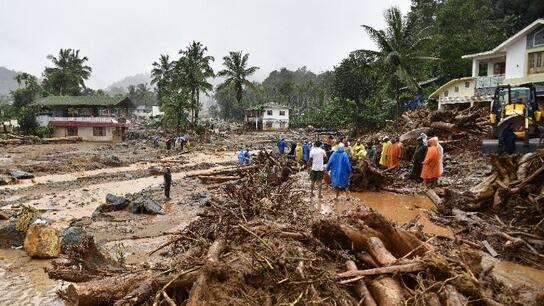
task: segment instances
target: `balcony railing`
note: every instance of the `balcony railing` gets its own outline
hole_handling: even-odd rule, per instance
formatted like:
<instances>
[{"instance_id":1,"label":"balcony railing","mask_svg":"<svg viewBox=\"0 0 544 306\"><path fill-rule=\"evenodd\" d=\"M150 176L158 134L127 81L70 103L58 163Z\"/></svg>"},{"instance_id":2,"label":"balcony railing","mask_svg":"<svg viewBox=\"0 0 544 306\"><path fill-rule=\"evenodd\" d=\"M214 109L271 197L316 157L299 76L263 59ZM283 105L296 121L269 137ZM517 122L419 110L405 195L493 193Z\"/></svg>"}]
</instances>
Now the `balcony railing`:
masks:
<instances>
[{"instance_id":1,"label":"balcony railing","mask_svg":"<svg viewBox=\"0 0 544 306\"><path fill-rule=\"evenodd\" d=\"M50 122L60 121L63 122L91 122L96 123L113 122L117 122L117 118L111 117L49 117L48 120Z\"/></svg>"},{"instance_id":2,"label":"balcony railing","mask_svg":"<svg viewBox=\"0 0 544 306\"><path fill-rule=\"evenodd\" d=\"M476 89L487 88L494 88L496 87L503 82L505 77L501 73L501 75L481 76L476 78Z\"/></svg>"}]
</instances>

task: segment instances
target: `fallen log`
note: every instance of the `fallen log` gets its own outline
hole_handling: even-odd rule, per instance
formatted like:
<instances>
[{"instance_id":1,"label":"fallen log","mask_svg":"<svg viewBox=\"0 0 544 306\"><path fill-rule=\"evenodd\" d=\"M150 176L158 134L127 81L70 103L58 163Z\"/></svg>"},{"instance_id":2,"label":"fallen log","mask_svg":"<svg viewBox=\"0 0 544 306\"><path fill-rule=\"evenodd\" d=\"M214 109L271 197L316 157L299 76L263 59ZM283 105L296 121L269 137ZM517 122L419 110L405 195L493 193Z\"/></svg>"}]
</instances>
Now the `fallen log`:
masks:
<instances>
[{"instance_id":1,"label":"fallen log","mask_svg":"<svg viewBox=\"0 0 544 306\"><path fill-rule=\"evenodd\" d=\"M355 288L354 288L357 295L362 301L362 305L367 306L377 306L376 302L375 301L363 280L359 280L354 283ZM349 272L350 271L354 271L358 270L356 265L353 261L349 260L350 261L346 261L346 266ZM361 303L358 304L361 305Z\"/></svg>"},{"instance_id":2,"label":"fallen log","mask_svg":"<svg viewBox=\"0 0 544 306\"><path fill-rule=\"evenodd\" d=\"M448 132L455 133L459 132L459 130L456 125L452 123L443 122L437 121L439 122L432 122L431 124L431 128L448 131Z\"/></svg>"},{"instance_id":3,"label":"fallen log","mask_svg":"<svg viewBox=\"0 0 544 306\"><path fill-rule=\"evenodd\" d=\"M367 276L383 274L401 273L414 272L418 272L424 270L426 267L426 265L420 262L415 262L406 264L399 265L395 265L364 270L348 271L341 273L337 274L337 277L341 278L350 277Z\"/></svg>"},{"instance_id":4,"label":"fallen log","mask_svg":"<svg viewBox=\"0 0 544 306\"><path fill-rule=\"evenodd\" d=\"M429 189L424 193L432 200L435 205L435 206L439 207L443 202L441 198L437 195L435 191L431 189Z\"/></svg>"},{"instance_id":5,"label":"fallen log","mask_svg":"<svg viewBox=\"0 0 544 306\"><path fill-rule=\"evenodd\" d=\"M395 262L398 259L390 253L385 247L383 243L379 238L375 237L370 237L367 241L367 250L372 256L377 263L382 266L387 266Z\"/></svg>"},{"instance_id":6,"label":"fallen log","mask_svg":"<svg viewBox=\"0 0 544 306\"><path fill-rule=\"evenodd\" d=\"M405 305L405 301L408 294L399 281L391 277L385 277L378 279L371 282L369 287L371 293L378 305L383 306L398 306Z\"/></svg>"},{"instance_id":7,"label":"fallen log","mask_svg":"<svg viewBox=\"0 0 544 306\"><path fill-rule=\"evenodd\" d=\"M357 252L356 256L358 259L362 261L367 265L372 268L374 268L378 267L378 264L377 264L369 253L363 251L358 253Z\"/></svg>"},{"instance_id":8,"label":"fallen log","mask_svg":"<svg viewBox=\"0 0 544 306\"><path fill-rule=\"evenodd\" d=\"M203 176L195 176L203 182L227 182L229 181L241 179L241 177L237 176L207 176L201 175Z\"/></svg>"},{"instance_id":9,"label":"fallen log","mask_svg":"<svg viewBox=\"0 0 544 306\"><path fill-rule=\"evenodd\" d=\"M197 306L206 304L203 297L208 288L206 283L208 278L209 271L201 271L189 294L189 296L186 306ZM221 238L216 240L215 240L208 250L206 257L206 265L209 265L213 266L219 263L219 257L221 253L224 249L226 245L226 240Z\"/></svg>"},{"instance_id":10,"label":"fallen log","mask_svg":"<svg viewBox=\"0 0 544 306\"><path fill-rule=\"evenodd\" d=\"M401 135L399 139L401 143L402 142L405 142L413 140L418 138L422 133L426 134L430 133L431 129L427 127L422 127L424 128L417 128L410 131Z\"/></svg>"}]
</instances>

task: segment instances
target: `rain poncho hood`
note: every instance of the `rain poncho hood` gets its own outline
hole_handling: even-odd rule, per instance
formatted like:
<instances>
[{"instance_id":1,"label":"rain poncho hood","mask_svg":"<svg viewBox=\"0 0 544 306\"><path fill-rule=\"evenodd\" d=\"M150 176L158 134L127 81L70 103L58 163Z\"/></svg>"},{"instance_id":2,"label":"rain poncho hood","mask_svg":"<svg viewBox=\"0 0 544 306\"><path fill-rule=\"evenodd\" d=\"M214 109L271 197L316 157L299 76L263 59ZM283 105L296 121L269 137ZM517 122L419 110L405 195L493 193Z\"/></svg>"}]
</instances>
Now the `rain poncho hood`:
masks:
<instances>
[{"instance_id":1,"label":"rain poncho hood","mask_svg":"<svg viewBox=\"0 0 544 306\"><path fill-rule=\"evenodd\" d=\"M303 153L303 159L305 162L309 160L310 150L310 146L307 142L305 143L304 143L302 147Z\"/></svg>"},{"instance_id":2,"label":"rain poncho hood","mask_svg":"<svg viewBox=\"0 0 544 306\"><path fill-rule=\"evenodd\" d=\"M351 164L347 155L343 147L339 146L335 152L331 155L327 165L328 170L331 172L331 183L332 187L337 188L347 188L349 184L349 176L351 172L352 168Z\"/></svg>"},{"instance_id":3,"label":"rain poncho hood","mask_svg":"<svg viewBox=\"0 0 544 306\"><path fill-rule=\"evenodd\" d=\"M285 142L284 138L280 138L277 143L277 146L280 154L284 154L285 148Z\"/></svg>"}]
</instances>

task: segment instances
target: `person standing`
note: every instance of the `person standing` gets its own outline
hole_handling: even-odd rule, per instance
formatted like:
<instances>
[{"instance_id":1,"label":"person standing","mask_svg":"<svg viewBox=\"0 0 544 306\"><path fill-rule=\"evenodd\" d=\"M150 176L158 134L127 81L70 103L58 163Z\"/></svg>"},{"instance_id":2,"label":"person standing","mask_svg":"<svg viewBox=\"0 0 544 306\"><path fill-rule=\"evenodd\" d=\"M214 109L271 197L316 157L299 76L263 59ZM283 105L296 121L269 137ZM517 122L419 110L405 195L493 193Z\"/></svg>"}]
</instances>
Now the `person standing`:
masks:
<instances>
[{"instance_id":1,"label":"person standing","mask_svg":"<svg viewBox=\"0 0 544 306\"><path fill-rule=\"evenodd\" d=\"M284 154L285 150L285 139L282 137L281 136L277 143L277 147L278 147L279 154Z\"/></svg>"},{"instance_id":2,"label":"person standing","mask_svg":"<svg viewBox=\"0 0 544 306\"><path fill-rule=\"evenodd\" d=\"M439 164L440 176L442 176L443 172L444 153L443 147L441 145L437 137L433 137L434 141L436 144L439 156Z\"/></svg>"},{"instance_id":3,"label":"person standing","mask_svg":"<svg viewBox=\"0 0 544 306\"><path fill-rule=\"evenodd\" d=\"M299 143L297 143L295 150L295 158L297 161L301 161L303 158L303 149L301 144Z\"/></svg>"},{"instance_id":4,"label":"person standing","mask_svg":"<svg viewBox=\"0 0 544 306\"><path fill-rule=\"evenodd\" d=\"M376 146L371 143L368 143L367 146L369 148L367 152L367 156L371 164L371 165L375 166L375 161L377 152L376 151Z\"/></svg>"},{"instance_id":5,"label":"person standing","mask_svg":"<svg viewBox=\"0 0 544 306\"><path fill-rule=\"evenodd\" d=\"M331 156L327 164L327 168L330 173L331 179L331 184L335 191L336 195L334 200L338 200L340 191L348 189L349 183L349 176L352 170L352 167L349 158L344 149L344 144L340 142L337 146L337 148Z\"/></svg>"},{"instance_id":6,"label":"person standing","mask_svg":"<svg viewBox=\"0 0 544 306\"><path fill-rule=\"evenodd\" d=\"M297 146L295 142L291 142L291 145L289 155L294 157L296 152L296 148Z\"/></svg>"},{"instance_id":7,"label":"person standing","mask_svg":"<svg viewBox=\"0 0 544 306\"><path fill-rule=\"evenodd\" d=\"M172 143L172 137L168 137L166 141L166 149L169 150L171 149Z\"/></svg>"},{"instance_id":8,"label":"person standing","mask_svg":"<svg viewBox=\"0 0 544 306\"><path fill-rule=\"evenodd\" d=\"M509 126L502 132L500 141L501 147L501 153L505 153L509 155L513 154L515 152L516 148L516 135L512 127L510 126Z\"/></svg>"},{"instance_id":9,"label":"person standing","mask_svg":"<svg viewBox=\"0 0 544 306\"><path fill-rule=\"evenodd\" d=\"M310 146L307 140L305 140L303 146L302 145L303 154L303 158L304 162L308 162L309 158L310 150Z\"/></svg>"},{"instance_id":10,"label":"person standing","mask_svg":"<svg viewBox=\"0 0 544 306\"><path fill-rule=\"evenodd\" d=\"M439 152L437 146L438 142L438 138L434 137L428 141L428 149L423 162L422 165L421 177L424 181L427 187L432 188L436 186L438 178L440 177L440 161Z\"/></svg>"},{"instance_id":11,"label":"person standing","mask_svg":"<svg viewBox=\"0 0 544 306\"><path fill-rule=\"evenodd\" d=\"M171 171L169 167L167 167L165 172L164 173L164 189L165 197L168 199L170 199L170 190L172 182L172 176Z\"/></svg>"},{"instance_id":12,"label":"person standing","mask_svg":"<svg viewBox=\"0 0 544 306\"><path fill-rule=\"evenodd\" d=\"M384 137L380 156L379 164L384 167L387 167L387 153L388 147L391 143L389 140L388 136Z\"/></svg>"},{"instance_id":13,"label":"person standing","mask_svg":"<svg viewBox=\"0 0 544 306\"><path fill-rule=\"evenodd\" d=\"M313 194L315 182L318 184L318 198L323 198L321 193L322 189L322 185L324 174L324 165L326 154L325 150L321 148L321 141L316 141L313 148L310 150L308 164L309 164L311 160L311 170L310 174L311 182L311 195L313 198L314 192Z\"/></svg>"},{"instance_id":14,"label":"person standing","mask_svg":"<svg viewBox=\"0 0 544 306\"><path fill-rule=\"evenodd\" d=\"M386 155L387 153L387 168L389 169L396 170L400 168L400 162L402 154L402 146L399 142L397 138L393 138L393 139L390 145L388 145Z\"/></svg>"},{"instance_id":15,"label":"person standing","mask_svg":"<svg viewBox=\"0 0 544 306\"><path fill-rule=\"evenodd\" d=\"M413 165L410 177L418 181L421 181L422 164L426 156L428 148L427 145L426 137L420 136L418 139L418 143L414 152L412 160L413 161Z\"/></svg>"}]
</instances>

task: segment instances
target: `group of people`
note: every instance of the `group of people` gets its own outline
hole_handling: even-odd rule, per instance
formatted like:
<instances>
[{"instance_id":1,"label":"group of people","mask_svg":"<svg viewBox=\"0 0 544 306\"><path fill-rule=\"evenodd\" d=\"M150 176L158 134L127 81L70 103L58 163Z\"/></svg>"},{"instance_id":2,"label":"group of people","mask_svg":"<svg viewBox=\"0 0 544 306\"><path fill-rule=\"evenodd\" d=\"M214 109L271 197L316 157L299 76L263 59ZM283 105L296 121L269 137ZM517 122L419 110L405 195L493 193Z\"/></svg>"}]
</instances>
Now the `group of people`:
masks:
<instances>
[{"instance_id":1,"label":"group of people","mask_svg":"<svg viewBox=\"0 0 544 306\"><path fill-rule=\"evenodd\" d=\"M296 159L307 163L310 171L311 185L311 195L313 196L316 183L318 188L318 197L322 198L322 185L326 171L330 178L330 184L336 191L336 199L338 199L340 192L347 189L349 185L349 178L352 168L348 153L345 146L343 138L338 143L332 142L323 143L319 141L314 142L312 149L309 143L306 139L302 144L292 142L289 154ZM286 143L284 138L280 138L277 144L279 154L285 154Z\"/></svg>"},{"instance_id":2,"label":"group of people","mask_svg":"<svg viewBox=\"0 0 544 306\"><path fill-rule=\"evenodd\" d=\"M171 136L165 137L164 142L165 140L165 146L167 150L171 150L174 149L179 148L179 150L183 151L185 146L188 144L189 139L187 135L182 135L178 136ZM155 148L159 148L161 143L161 137L160 135L156 135L152 137L153 143L153 144Z\"/></svg>"}]
</instances>

